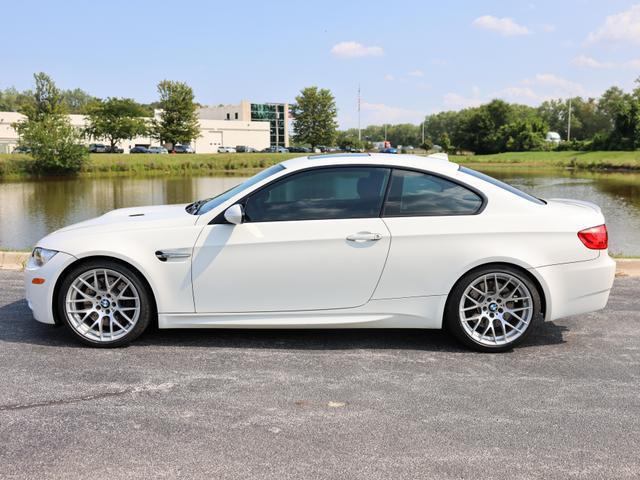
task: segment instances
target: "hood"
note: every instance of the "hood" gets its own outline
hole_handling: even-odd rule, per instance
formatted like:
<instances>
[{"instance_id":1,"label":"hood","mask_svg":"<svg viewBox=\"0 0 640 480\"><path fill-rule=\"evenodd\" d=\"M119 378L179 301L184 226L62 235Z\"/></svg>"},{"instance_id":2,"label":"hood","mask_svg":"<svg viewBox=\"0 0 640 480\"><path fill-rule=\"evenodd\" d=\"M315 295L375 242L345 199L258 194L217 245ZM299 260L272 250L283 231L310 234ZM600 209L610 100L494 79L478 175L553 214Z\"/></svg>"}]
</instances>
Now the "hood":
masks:
<instances>
[{"instance_id":1,"label":"hood","mask_svg":"<svg viewBox=\"0 0 640 480\"><path fill-rule=\"evenodd\" d=\"M187 213L185 209L186 204L179 205L147 206L117 209L106 213L102 216L67 226L52 233L51 235L84 229L92 229L98 231L105 229L112 231L118 231L139 229L143 228L168 226L173 225L193 225L196 221L198 217Z\"/></svg>"}]
</instances>

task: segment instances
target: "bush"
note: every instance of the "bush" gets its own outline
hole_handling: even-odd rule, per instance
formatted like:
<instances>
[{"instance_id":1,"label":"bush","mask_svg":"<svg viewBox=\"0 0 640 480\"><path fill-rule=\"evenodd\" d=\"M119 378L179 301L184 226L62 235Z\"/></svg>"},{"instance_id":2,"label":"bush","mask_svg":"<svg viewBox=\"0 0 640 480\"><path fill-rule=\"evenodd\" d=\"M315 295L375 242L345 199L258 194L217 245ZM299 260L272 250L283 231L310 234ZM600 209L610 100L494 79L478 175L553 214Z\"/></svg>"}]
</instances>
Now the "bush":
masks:
<instances>
[{"instance_id":1,"label":"bush","mask_svg":"<svg viewBox=\"0 0 640 480\"><path fill-rule=\"evenodd\" d=\"M30 148L31 154L35 161L34 166L37 171L48 173L69 173L78 172L89 157L87 148L81 144L81 133L73 127L66 116L52 114L43 116L36 120L28 120L17 125L20 136L20 145Z\"/></svg>"}]
</instances>

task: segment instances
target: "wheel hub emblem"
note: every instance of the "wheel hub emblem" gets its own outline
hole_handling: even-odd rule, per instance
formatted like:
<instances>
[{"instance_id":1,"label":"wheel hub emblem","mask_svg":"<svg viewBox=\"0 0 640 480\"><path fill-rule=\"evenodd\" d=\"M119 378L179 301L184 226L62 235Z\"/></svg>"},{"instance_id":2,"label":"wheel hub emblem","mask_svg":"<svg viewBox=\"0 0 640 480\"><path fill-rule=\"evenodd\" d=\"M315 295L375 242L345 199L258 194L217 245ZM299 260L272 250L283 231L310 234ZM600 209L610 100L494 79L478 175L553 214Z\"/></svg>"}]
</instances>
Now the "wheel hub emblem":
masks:
<instances>
[{"instance_id":1,"label":"wheel hub emblem","mask_svg":"<svg viewBox=\"0 0 640 480\"><path fill-rule=\"evenodd\" d=\"M495 303L491 303L489 306L489 310L492 312L494 312L498 309L498 305Z\"/></svg>"},{"instance_id":2,"label":"wheel hub emblem","mask_svg":"<svg viewBox=\"0 0 640 480\"><path fill-rule=\"evenodd\" d=\"M108 308L110 305L110 303L108 299L102 299L100 302L100 306L104 308Z\"/></svg>"}]
</instances>

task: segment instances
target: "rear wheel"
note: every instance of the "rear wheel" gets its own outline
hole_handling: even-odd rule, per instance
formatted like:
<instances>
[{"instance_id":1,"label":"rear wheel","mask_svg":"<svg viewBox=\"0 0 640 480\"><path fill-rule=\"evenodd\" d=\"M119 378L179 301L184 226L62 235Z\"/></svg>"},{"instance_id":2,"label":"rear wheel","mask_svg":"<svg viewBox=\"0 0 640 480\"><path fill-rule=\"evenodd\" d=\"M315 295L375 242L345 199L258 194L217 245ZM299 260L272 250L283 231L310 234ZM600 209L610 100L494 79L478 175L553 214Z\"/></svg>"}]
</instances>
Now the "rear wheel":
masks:
<instances>
[{"instance_id":1,"label":"rear wheel","mask_svg":"<svg viewBox=\"0 0 640 480\"><path fill-rule=\"evenodd\" d=\"M109 260L97 260L80 265L69 272L62 281L59 291L57 301L59 317L77 338L85 344L98 347L115 347L125 345L139 336L148 326L152 313L152 306L149 293L139 274L126 266Z\"/></svg>"},{"instance_id":2,"label":"rear wheel","mask_svg":"<svg viewBox=\"0 0 640 480\"><path fill-rule=\"evenodd\" d=\"M541 318L541 303L540 294L536 286L527 276L517 269L509 266L488 266L473 271L463 276L453 289L447 303L445 320L447 329L461 342L474 349L486 352L498 352L510 349L523 341Z\"/></svg>"}]
</instances>

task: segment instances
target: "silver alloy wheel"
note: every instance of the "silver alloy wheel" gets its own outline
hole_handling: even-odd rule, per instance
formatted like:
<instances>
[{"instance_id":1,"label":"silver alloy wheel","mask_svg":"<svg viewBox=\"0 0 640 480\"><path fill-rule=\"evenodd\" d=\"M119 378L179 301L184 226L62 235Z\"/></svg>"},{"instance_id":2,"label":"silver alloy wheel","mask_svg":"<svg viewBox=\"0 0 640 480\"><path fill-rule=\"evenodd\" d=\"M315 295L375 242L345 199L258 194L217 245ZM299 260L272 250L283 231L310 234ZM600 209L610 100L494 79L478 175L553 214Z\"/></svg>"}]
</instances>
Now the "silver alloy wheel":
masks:
<instances>
[{"instance_id":1,"label":"silver alloy wheel","mask_svg":"<svg viewBox=\"0 0 640 480\"><path fill-rule=\"evenodd\" d=\"M136 288L130 280L122 274L113 270L100 268L85 271L75 279L67 291L65 302L65 311L70 325L82 336L94 342L110 342L121 338L133 329L137 322L141 312L140 296Z\"/></svg>"},{"instance_id":2,"label":"silver alloy wheel","mask_svg":"<svg viewBox=\"0 0 640 480\"><path fill-rule=\"evenodd\" d=\"M462 295L459 306L459 317L465 333L474 341L484 346L500 346L508 344L520 337L526 330L533 316L533 301L531 292L525 284L517 277L511 274L503 272L496 272L482 275L471 282Z\"/></svg>"}]
</instances>

